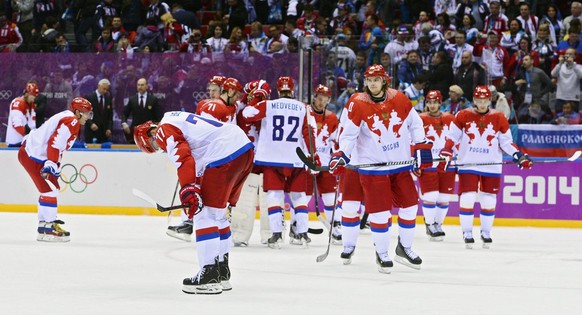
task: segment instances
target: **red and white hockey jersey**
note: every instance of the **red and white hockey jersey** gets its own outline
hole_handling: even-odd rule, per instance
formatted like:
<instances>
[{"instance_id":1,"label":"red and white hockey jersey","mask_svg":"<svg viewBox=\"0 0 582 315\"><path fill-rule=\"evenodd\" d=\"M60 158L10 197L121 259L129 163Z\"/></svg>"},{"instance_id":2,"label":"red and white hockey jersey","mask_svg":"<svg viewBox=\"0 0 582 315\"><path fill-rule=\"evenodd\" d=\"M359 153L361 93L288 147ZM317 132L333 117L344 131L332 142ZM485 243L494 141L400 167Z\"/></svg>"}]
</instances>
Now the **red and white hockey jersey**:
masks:
<instances>
[{"instance_id":1,"label":"red and white hockey jersey","mask_svg":"<svg viewBox=\"0 0 582 315\"><path fill-rule=\"evenodd\" d=\"M382 102L377 103L373 102L368 93L356 93L350 97L346 106L347 112L347 118L339 137L339 149L352 159L350 164L362 164L398 161L406 161L411 159L411 152L410 145L425 141L425 135L422 121L418 114L413 108L410 101L402 92L392 89L388 89L386 99ZM363 174L391 174L410 169L410 165L406 166L401 165L361 169L357 170Z\"/></svg>"},{"instance_id":2,"label":"red and white hockey jersey","mask_svg":"<svg viewBox=\"0 0 582 315\"><path fill-rule=\"evenodd\" d=\"M513 142L511 131L508 121L501 112L491 109L487 113L483 114L478 113L472 107L458 112L451 125L445 146L451 149L455 144L459 143L459 154L456 163L460 164L471 163L498 163L502 162L502 150L511 156L515 153L519 151ZM476 166L458 167L458 173L470 173L491 176L500 176L502 169L502 165L488 165L486 166Z\"/></svg>"},{"instance_id":3,"label":"red and white hockey jersey","mask_svg":"<svg viewBox=\"0 0 582 315\"><path fill-rule=\"evenodd\" d=\"M314 144L322 165L327 165L331 157L331 152L334 147L337 140L337 136L339 124L339 121L335 113L325 109L322 113L317 113L312 110L311 113L315 120L317 127L317 131Z\"/></svg>"},{"instance_id":4,"label":"red and white hockey jersey","mask_svg":"<svg viewBox=\"0 0 582 315\"><path fill-rule=\"evenodd\" d=\"M438 159L440 155L440 151L444 148L446 140L446 136L449 132L450 128L450 125L454 118L453 114L447 113L443 113L438 117L431 116L428 112L424 112L420 114L420 116L423 122L425 132L427 140L433 141L432 151L432 155L434 159ZM432 167L436 167L439 163L434 162Z\"/></svg>"},{"instance_id":5,"label":"red and white hockey jersey","mask_svg":"<svg viewBox=\"0 0 582 315\"><path fill-rule=\"evenodd\" d=\"M80 124L71 110L66 110L54 115L46 121L37 129L32 130L24 139L25 143L25 149L29 157L37 162L42 163L48 159L56 163L60 162L63 152L70 149L73 145L78 135L80 128Z\"/></svg>"},{"instance_id":6,"label":"red and white hockey jersey","mask_svg":"<svg viewBox=\"0 0 582 315\"><path fill-rule=\"evenodd\" d=\"M160 123L156 135L156 142L161 149L165 151L178 170L178 177L181 185L191 184L195 182L196 177L201 177L206 169L219 166L233 160L247 151L252 149L253 145L241 129L233 124L225 124L218 121L186 112L175 111L166 113Z\"/></svg>"},{"instance_id":7,"label":"red and white hockey jersey","mask_svg":"<svg viewBox=\"0 0 582 315\"><path fill-rule=\"evenodd\" d=\"M258 165L301 168L304 165L298 157L296 153L296 147L300 147L305 152L309 152L307 119L306 112L307 108L305 104L297 100L286 98L279 98L281 99L262 101L254 105L248 105L243 111L242 117L245 123L249 123L257 121L261 122L258 144L255 153L255 164ZM311 119L311 125L313 131L316 127L315 120Z\"/></svg>"},{"instance_id":8,"label":"red and white hockey jersey","mask_svg":"<svg viewBox=\"0 0 582 315\"><path fill-rule=\"evenodd\" d=\"M10 110L8 120L8 125L6 135L6 143L9 145L21 144L25 134L25 126L28 126L31 130L36 128L36 116L35 109L36 107L34 103L28 104L21 96L13 100L10 105Z\"/></svg>"},{"instance_id":9,"label":"red and white hockey jersey","mask_svg":"<svg viewBox=\"0 0 582 315\"><path fill-rule=\"evenodd\" d=\"M223 99L219 98L217 99L205 99L200 101L197 105L196 110L196 114L203 117L216 119L222 122L229 123L236 123L237 106L230 106L225 103Z\"/></svg>"}]
</instances>

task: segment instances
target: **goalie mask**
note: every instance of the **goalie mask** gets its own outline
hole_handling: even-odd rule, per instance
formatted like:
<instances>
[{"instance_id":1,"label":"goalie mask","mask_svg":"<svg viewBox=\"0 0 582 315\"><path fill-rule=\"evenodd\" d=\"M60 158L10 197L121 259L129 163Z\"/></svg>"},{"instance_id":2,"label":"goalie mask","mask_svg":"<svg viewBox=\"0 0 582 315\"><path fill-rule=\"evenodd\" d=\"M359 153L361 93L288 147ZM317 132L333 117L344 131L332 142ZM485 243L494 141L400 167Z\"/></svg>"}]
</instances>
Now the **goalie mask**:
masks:
<instances>
[{"instance_id":1,"label":"goalie mask","mask_svg":"<svg viewBox=\"0 0 582 315\"><path fill-rule=\"evenodd\" d=\"M141 151L148 153L154 153L158 151L158 147L155 143L155 137L149 135L150 130L158 126L151 121L148 121L144 123L135 127L134 132L134 141Z\"/></svg>"}]
</instances>

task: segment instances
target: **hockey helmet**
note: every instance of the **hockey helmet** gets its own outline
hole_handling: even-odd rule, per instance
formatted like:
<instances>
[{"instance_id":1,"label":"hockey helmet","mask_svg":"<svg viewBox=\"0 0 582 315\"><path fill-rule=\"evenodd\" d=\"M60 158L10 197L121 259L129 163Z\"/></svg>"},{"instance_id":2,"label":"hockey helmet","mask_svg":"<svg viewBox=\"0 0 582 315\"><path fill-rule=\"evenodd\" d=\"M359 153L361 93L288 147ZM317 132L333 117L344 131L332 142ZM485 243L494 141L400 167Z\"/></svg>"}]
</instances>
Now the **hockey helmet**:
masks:
<instances>
[{"instance_id":1,"label":"hockey helmet","mask_svg":"<svg viewBox=\"0 0 582 315\"><path fill-rule=\"evenodd\" d=\"M427 101L432 100L437 100L438 102L442 102L442 95L440 91L438 90L431 90L427 93L426 98Z\"/></svg>"},{"instance_id":2,"label":"hockey helmet","mask_svg":"<svg viewBox=\"0 0 582 315\"><path fill-rule=\"evenodd\" d=\"M243 88L239 81L236 79L231 77L224 80L224 81L222 85L223 90L226 91L230 90L234 90L238 92L243 93Z\"/></svg>"},{"instance_id":3,"label":"hockey helmet","mask_svg":"<svg viewBox=\"0 0 582 315\"><path fill-rule=\"evenodd\" d=\"M209 80L208 84L214 84L219 86L222 87L224 83L227 78L223 76L217 75L215 75Z\"/></svg>"},{"instance_id":4,"label":"hockey helmet","mask_svg":"<svg viewBox=\"0 0 582 315\"><path fill-rule=\"evenodd\" d=\"M315 89L314 94L316 95L321 94L325 96L331 97L331 92L330 88L322 84L319 84Z\"/></svg>"},{"instance_id":5,"label":"hockey helmet","mask_svg":"<svg viewBox=\"0 0 582 315\"><path fill-rule=\"evenodd\" d=\"M71 111L75 112L75 110L78 110L82 112L92 112L92 106L90 102L86 99L82 97L75 97L71 102L69 108Z\"/></svg>"},{"instance_id":6,"label":"hockey helmet","mask_svg":"<svg viewBox=\"0 0 582 315\"><path fill-rule=\"evenodd\" d=\"M37 84L35 83L27 83L26 85L25 92L29 94L30 95L35 97L39 95L39 89Z\"/></svg>"},{"instance_id":7,"label":"hockey helmet","mask_svg":"<svg viewBox=\"0 0 582 315\"><path fill-rule=\"evenodd\" d=\"M371 77L382 77L386 78L386 84L389 85L391 81L391 79L387 72L385 70L383 66L378 64L374 64L374 65L369 66L364 73L364 77L366 78Z\"/></svg>"},{"instance_id":8,"label":"hockey helmet","mask_svg":"<svg viewBox=\"0 0 582 315\"><path fill-rule=\"evenodd\" d=\"M134 132L134 140L136 144L140 149L142 151L146 153L153 153L157 151L157 150L152 143L153 140L151 136L149 136L149 131L153 128L155 128L158 126L151 121L148 121L135 127Z\"/></svg>"},{"instance_id":9,"label":"hockey helmet","mask_svg":"<svg viewBox=\"0 0 582 315\"><path fill-rule=\"evenodd\" d=\"M283 76L279 78L277 82L277 88L278 92L287 91L291 91L291 93L294 89L294 83L291 77L287 76Z\"/></svg>"},{"instance_id":10,"label":"hockey helmet","mask_svg":"<svg viewBox=\"0 0 582 315\"><path fill-rule=\"evenodd\" d=\"M473 96L474 99L490 99L492 95L491 92L488 87L484 85L480 85L475 88Z\"/></svg>"}]
</instances>

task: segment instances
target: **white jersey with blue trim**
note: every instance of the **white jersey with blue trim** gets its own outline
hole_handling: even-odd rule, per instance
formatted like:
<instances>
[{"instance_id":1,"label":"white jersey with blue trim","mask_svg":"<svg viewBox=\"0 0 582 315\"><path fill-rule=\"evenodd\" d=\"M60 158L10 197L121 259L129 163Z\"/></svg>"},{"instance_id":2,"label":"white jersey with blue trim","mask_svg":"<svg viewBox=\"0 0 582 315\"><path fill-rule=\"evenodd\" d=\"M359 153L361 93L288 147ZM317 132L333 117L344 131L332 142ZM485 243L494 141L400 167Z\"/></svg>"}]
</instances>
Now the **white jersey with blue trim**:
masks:
<instances>
[{"instance_id":1,"label":"white jersey with blue trim","mask_svg":"<svg viewBox=\"0 0 582 315\"><path fill-rule=\"evenodd\" d=\"M164 138L164 142L166 146L165 150L173 161L178 161L179 157L175 156L177 141L181 135L187 141L193 157L196 162L196 170L197 176L201 176L206 168L210 168L219 166L233 160L245 152L253 148L253 145L243 131L236 125L228 123L223 123L211 118L202 117L191 113L174 111L176 112L167 112L164 116L159 125L161 127L166 124L172 125L182 132L182 135L176 134L164 134L166 129L171 133L176 129L158 128L158 135Z\"/></svg>"}]
</instances>

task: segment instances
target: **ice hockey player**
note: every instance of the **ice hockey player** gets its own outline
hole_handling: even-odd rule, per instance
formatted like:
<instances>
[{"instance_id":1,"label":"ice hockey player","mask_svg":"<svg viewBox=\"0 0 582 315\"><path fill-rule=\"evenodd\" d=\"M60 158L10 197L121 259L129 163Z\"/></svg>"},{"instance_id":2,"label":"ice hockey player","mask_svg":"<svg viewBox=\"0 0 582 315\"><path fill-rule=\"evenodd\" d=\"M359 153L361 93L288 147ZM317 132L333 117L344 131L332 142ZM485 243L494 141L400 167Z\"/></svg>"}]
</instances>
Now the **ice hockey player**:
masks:
<instances>
[{"instance_id":1,"label":"ice hockey player","mask_svg":"<svg viewBox=\"0 0 582 315\"><path fill-rule=\"evenodd\" d=\"M341 175L345 170L345 165L349 163L351 155L353 164L360 164L407 161L411 158L410 143L414 144L414 169L422 169L432 166L431 144L426 141L422 121L408 99L402 92L389 88L390 78L381 65L372 65L363 73L366 84L365 92L352 94L346 106L348 118L342 128L339 138L339 150L332 155L329 165L333 175ZM360 200L365 203L365 210L369 215L370 227L376 251L376 260L379 272L390 273L394 265L388 251L390 238L388 234L392 219L390 210L394 206L400 208L398 220L399 228L399 240L396 249L396 261L415 269L420 269L422 260L412 249L418 203L418 195L410 170L410 165L397 165L360 169L349 179L344 179L345 185L342 189L342 235L344 249L340 257L350 264L359 232L360 218L357 212L360 207ZM353 182L360 184L349 185Z\"/></svg>"},{"instance_id":2,"label":"ice hockey player","mask_svg":"<svg viewBox=\"0 0 582 315\"><path fill-rule=\"evenodd\" d=\"M312 114L315 119L317 128L314 144L321 163L327 165L331 156L331 152L337 142L337 136L339 121L336 114L326 109L331 97L331 91L329 87L319 84L314 91L314 99L312 107ZM313 176L315 176L317 183L317 192L322 198L324 205L324 211L326 219L333 229L332 233L332 237L334 244L341 244L341 232L340 227L341 211L336 210L334 217L334 222L331 222L332 213L334 208L336 185L336 178L328 172L321 172L312 176L308 176L306 193L309 199L314 192L313 182Z\"/></svg>"},{"instance_id":3,"label":"ice hockey player","mask_svg":"<svg viewBox=\"0 0 582 315\"><path fill-rule=\"evenodd\" d=\"M18 154L18 159L31 178L40 194L38 201L38 215L39 223L37 240L49 242L70 242L70 233L59 226L65 222L57 219L58 207L57 199L59 192L59 186L58 179L60 175L60 164L63 152L70 149L78 136L80 128L93 117L92 107L89 101L80 97L73 99L69 106L69 109L56 114L50 118L39 128L31 131L24 139Z\"/></svg>"},{"instance_id":4,"label":"ice hockey player","mask_svg":"<svg viewBox=\"0 0 582 315\"><path fill-rule=\"evenodd\" d=\"M29 130L36 129L36 115L35 111L36 107L35 103L35 99L39 94L39 89L36 83L27 83L23 95L16 98L11 102L7 125L6 138L6 144L10 147L20 147L28 128Z\"/></svg>"},{"instance_id":5,"label":"ice hockey player","mask_svg":"<svg viewBox=\"0 0 582 315\"><path fill-rule=\"evenodd\" d=\"M183 279L183 292L191 294L218 294L232 289L230 282L229 255L231 243L229 222L227 216L227 205L236 206L243 183L251 170L254 155L253 145L238 126L217 121L186 112L167 112L159 124L149 121L135 128L134 139L139 148L146 153L154 153L160 149L166 152L176 167L180 186L180 198L190 219L193 219L196 237L196 246L200 270L194 277ZM241 97L242 89L236 92L235 97Z\"/></svg>"},{"instance_id":6,"label":"ice hockey player","mask_svg":"<svg viewBox=\"0 0 582 315\"><path fill-rule=\"evenodd\" d=\"M438 171L437 167L433 167L419 171L419 182L422 195L422 207L426 229L426 233L431 241L443 241L445 234L442 225L448 211L449 201L454 193L454 188L456 172L456 168L450 167L446 170ZM442 100L442 96L439 90L432 90L427 93L425 100L427 111L420 114L424 127L427 139L433 142L432 153L433 158L438 158L441 150L444 146L445 141L445 137L450 128L450 124L454 118L453 114L440 112Z\"/></svg>"},{"instance_id":7,"label":"ice hockey player","mask_svg":"<svg viewBox=\"0 0 582 315\"><path fill-rule=\"evenodd\" d=\"M530 169L533 163L527 154L523 154L513 142L509 124L503 113L489 108L491 101L491 92L487 86L477 86L473 92L474 107L460 111L455 117L446 138L445 147L441 150L440 157L449 160L441 163L439 169L447 169L449 163L453 156L453 147L459 144L458 158L455 164L482 163L501 163L503 158L502 151L514 158L520 169ZM475 241L473 235L474 205L477 198L481 206L480 218L481 232L480 232L484 247L488 249L492 242L491 233L495 215L496 196L499 191L502 168L501 164L497 165L463 166L458 166L460 205L460 221L466 248L472 248Z\"/></svg>"},{"instance_id":8,"label":"ice hockey player","mask_svg":"<svg viewBox=\"0 0 582 315\"><path fill-rule=\"evenodd\" d=\"M297 146L307 152L309 132L306 112L307 106L303 103L294 99L294 83L291 77L283 76L278 79L277 88L279 95L279 99L262 101L255 105L245 107L242 116L245 123L261 122L259 137L256 151L255 164L261 166L263 171L263 188L267 193L267 200L270 225L273 235L267 241L269 248L279 248L282 241L283 225L281 218L283 210L281 206L284 201L284 193L289 191L292 204L295 209L296 231L304 247L311 241L307 234L308 226L307 198L305 193L307 174L301 161L295 152ZM312 121L312 130L317 127Z\"/></svg>"}]
</instances>

